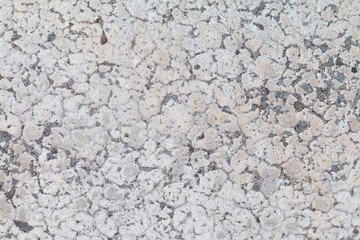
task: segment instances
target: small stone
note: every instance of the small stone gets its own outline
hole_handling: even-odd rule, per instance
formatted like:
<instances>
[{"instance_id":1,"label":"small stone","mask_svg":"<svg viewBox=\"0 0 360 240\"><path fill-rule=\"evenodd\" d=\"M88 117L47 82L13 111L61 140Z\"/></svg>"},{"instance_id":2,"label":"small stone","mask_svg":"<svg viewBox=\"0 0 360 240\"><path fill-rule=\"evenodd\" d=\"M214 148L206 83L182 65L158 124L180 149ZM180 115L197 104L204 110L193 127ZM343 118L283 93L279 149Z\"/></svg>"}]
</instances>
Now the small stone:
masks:
<instances>
[{"instance_id":1,"label":"small stone","mask_svg":"<svg viewBox=\"0 0 360 240\"><path fill-rule=\"evenodd\" d=\"M196 70L200 69L200 65L196 64L194 67L195 71Z\"/></svg>"},{"instance_id":2,"label":"small stone","mask_svg":"<svg viewBox=\"0 0 360 240\"><path fill-rule=\"evenodd\" d=\"M298 101L297 100L294 104L294 107L297 112L299 112L303 110L305 106L304 105L302 102Z\"/></svg>"},{"instance_id":3,"label":"small stone","mask_svg":"<svg viewBox=\"0 0 360 240\"><path fill-rule=\"evenodd\" d=\"M351 70L352 73L357 73L357 68L356 67L352 67Z\"/></svg>"},{"instance_id":4,"label":"small stone","mask_svg":"<svg viewBox=\"0 0 360 240\"><path fill-rule=\"evenodd\" d=\"M355 228L353 231L353 234L357 234L355 235L359 234L359 230Z\"/></svg>"}]
</instances>

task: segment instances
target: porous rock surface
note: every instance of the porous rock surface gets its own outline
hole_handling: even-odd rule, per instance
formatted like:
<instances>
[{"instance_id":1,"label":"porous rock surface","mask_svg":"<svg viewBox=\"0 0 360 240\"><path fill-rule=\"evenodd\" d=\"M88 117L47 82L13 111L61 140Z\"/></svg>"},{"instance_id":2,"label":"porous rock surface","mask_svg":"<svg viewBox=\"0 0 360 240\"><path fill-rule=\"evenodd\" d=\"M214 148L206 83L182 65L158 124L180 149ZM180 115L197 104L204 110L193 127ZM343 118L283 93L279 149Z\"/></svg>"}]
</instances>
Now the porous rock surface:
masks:
<instances>
[{"instance_id":1,"label":"porous rock surface","mask_svg":"<svg viewBox=\"0 0 360 240\"><path fill-rule=\"evenodd\" d=\"M353 0L286 0L282 1L254 0L237 1L193 0L110 0L67 1L1 0L0 8L0 239L186 239L237 239L359 239L360 219L360 122L360 84L359 80L360 46L360 2Z\"/></svg>"}]
</instances>

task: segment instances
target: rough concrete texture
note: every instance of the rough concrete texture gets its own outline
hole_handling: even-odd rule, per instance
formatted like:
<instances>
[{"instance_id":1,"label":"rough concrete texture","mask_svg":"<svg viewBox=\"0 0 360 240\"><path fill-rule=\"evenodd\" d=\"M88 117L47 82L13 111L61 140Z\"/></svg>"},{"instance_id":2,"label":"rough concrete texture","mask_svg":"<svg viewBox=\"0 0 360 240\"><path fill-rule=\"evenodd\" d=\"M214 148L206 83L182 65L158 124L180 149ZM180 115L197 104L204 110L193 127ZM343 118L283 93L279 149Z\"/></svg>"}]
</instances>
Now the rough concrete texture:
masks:
<instances>
[{"instance_id":1,"label":"rough concrete texture","mask_svg":"<svg viewBox=\"0 0 360 240\"><path fill-rule=\"evenodd\" d=\"M360 85L359 78L360 56L360 2L355 0L288 0L280 1L258 0L185 0L162 1L158 0L106 0L70 1L0 0L0 239L152 239L218 240L267 239L312 240L319 239L360 239L360 122Z\"/></svg>"}]
</instances>

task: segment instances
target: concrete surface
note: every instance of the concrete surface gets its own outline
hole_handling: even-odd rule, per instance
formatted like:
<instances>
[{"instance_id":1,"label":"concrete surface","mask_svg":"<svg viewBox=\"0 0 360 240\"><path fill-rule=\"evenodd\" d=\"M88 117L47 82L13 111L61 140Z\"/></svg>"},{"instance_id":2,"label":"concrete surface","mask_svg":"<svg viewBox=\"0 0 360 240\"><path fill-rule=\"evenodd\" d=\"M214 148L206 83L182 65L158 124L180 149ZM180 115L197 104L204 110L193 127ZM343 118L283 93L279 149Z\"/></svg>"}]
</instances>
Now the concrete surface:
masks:
<instances>
[{"instance_id":1,"label":"concrete surface","mask_svg":"<svg viewBox=\"0 0 360 240\"><path fill-rule=\"evenodd\" d=\"M0 0L0 239L175 239L198 240L287 239L360 239L360 133L359 129L360 87L359 77L360 49L360 2L355 0L330 1L326 0L247 1L181 0L166 1L146 0L108 0L70 1Z\"/></svg>"}]
</instances>

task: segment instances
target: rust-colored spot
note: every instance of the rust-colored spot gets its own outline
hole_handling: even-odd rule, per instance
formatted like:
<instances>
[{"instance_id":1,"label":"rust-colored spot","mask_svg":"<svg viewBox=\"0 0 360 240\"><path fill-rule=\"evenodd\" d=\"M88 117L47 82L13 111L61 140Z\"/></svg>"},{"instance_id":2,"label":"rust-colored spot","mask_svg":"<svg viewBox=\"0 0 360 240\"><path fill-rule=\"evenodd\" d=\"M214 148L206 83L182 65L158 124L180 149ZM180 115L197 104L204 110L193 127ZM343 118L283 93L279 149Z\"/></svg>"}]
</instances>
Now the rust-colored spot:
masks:
<instances>
[{"instance_id":1,"label":"rust-colored spot","mask_svg":"<svg viewBox=\"0 0 360 240\"><path fill-rule=\"evenodd\" d=\"M210 22L210 18L206 18L206 22Z\"/></svg>"},{"instance_id":2,"label":"rust-colored spot","mask_svg":"<svg viewBox=\"0 0 360 240\"><path fill-rule=\"evenodd\" d=\"M194 150L195 150L193 146L190 146L189 148L190 152L194 152Z\"/></svg>"},{"instance_id":3,"label":"rust-colored spot","mask_svg":"<svg viewBox=\"0 0 360 240\"><path fill-rule=\"evenodd\" d=\"M96 126L99 127L100 125L100 123L98 122L96 122Z\"/></svg>"},{"instance_id":4,"label":"rust-colored spot","mask_svg":"<svg viewBox=\"0 0 360 240\"><path fill-rule=\"evenodd\" d=\"M355 235L359 234L359 230L355 228L353 231L353 234L357 234Z\"/></svg>"},{"instance_id":5,"label":"rust-colored spot","mask_svg":"<svg viewBox=\"0 0 360 240\"><path fill-rule=\"evenodd\" d=\"M107 43L107 41L108 41L104 31L103 32L100 43L102 44L100 45L103 45Z\"/></svg>"},{"instance_id":6,"label":"rust-colored spot","mask_svg":"<svg viewBox=\"0 0 360 240\"><path fill-rule=\"evenodd\" d=\"M259 108L262 110L266 108L265 107L261 105Z\"/></svg>"}]
</instances>

